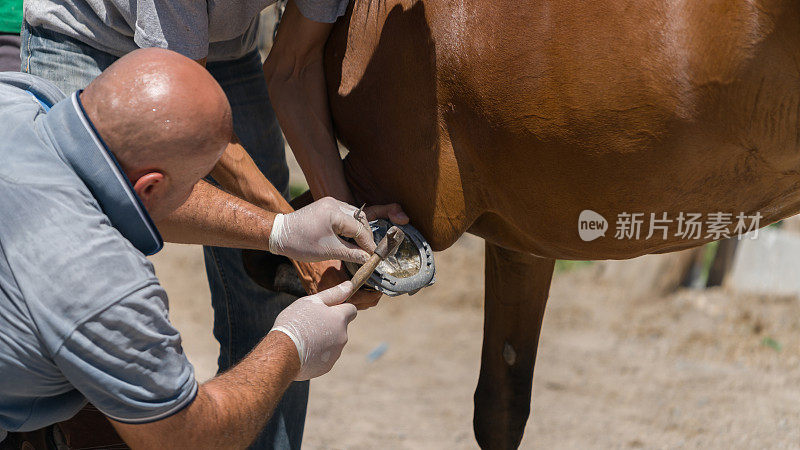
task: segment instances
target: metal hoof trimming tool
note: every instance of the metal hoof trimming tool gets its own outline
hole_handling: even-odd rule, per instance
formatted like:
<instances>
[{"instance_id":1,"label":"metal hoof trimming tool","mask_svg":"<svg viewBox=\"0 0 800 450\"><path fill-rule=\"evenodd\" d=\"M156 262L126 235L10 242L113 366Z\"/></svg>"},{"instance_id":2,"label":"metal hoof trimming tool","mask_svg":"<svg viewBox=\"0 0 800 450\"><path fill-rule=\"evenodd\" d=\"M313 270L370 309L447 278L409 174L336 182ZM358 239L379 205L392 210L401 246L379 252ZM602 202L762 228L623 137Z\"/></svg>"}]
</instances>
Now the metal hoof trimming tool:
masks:
<instances>
[{"instance_id":1,"label":"metal hoof trimming tool","mask_svg":"<svg viewBox=\"0 0 800 450\"><path fill-rule=\"evenodd\" d=\"M366 205L366 203L364 203L358 210L354 212L354 218L358 221L362 220L361 219L361 215Z\"/></svg>"},{"instance_id":2,"label":"metal hoof trimming tool","mask_svg":"<svg viewBox=\"0 0 800 450\"><path fill-rule=\"evenodd\" d=\"M353 291L344 302L347 302L354 294L369 278L382 260L394 255L405 238L405 233L398 227L392 226L378 244L373 254L366 263L361 266L352 277L351 281L354 286Z\"/></svg>"}]
</instances>

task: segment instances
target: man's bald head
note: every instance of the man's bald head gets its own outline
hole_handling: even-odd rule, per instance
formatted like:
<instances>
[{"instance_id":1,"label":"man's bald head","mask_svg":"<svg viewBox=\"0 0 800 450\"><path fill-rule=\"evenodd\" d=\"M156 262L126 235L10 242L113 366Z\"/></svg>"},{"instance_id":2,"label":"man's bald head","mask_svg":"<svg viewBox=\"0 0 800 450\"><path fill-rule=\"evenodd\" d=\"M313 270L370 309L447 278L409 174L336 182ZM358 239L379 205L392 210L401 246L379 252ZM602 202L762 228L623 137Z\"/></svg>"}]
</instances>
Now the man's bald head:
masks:
<instances>
[{"instance_id":1,"label":"man's bald head","mask_svg":"<svg viewBox=\"0 0 800 450\"><path fill-rule=\"evenodd\" d=\"M171 51L160 49L141 49L124 56L108 68L89 85L80 96L87 114L101 136L118 160L151 214L167 214L166 208L173 209L180 205L174 197L179 194L185 199L195 182L208 173L221 155L232 136L232 123L230 106L222 89L204 67L192 60ZM141 177L154 173L162 175L156 198L147 198L152 192L140 192L136 185Z\"/></svg>"}]
</instances>

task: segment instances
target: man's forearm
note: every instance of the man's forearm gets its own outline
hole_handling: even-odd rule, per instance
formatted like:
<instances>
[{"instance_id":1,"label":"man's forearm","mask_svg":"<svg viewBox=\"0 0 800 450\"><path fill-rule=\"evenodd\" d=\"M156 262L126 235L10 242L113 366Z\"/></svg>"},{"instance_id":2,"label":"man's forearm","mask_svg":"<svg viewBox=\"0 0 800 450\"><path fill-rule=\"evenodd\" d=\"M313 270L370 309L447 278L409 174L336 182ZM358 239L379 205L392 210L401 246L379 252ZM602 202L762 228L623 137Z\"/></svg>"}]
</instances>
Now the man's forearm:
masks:
<instances>
[{"instance_id":1,"label":"man's forearm","mask_svg":"<svg viewBox=\"0 0 800 450\"><path fill-rule=\"evenodd\" d=\"M294 3L289 1L273 47L264 65L264 73L272 103L280 124L316 199L328 196L353 204L354 200L345 180L342 164L334 136L329 110L323 67L323 49L332 25L314 22L303 17Z\"/></svg>"},{"instance_id":2,"label":"man's forearm","mask_svg":"<svg viewBox=\"0 0 800 450\"><path fill-rule=\"evenodd\" d=\"M157 224L158 228L165 240L169 242L262 250L269 251L269 239L275 214L257 207L239 198L225 192L201 180L195 187L188 200L165 220ZM304 287L309 294L318 292L321 288L318 281L322 278L322 274L330 271L331 262L312 263L292 261ZM343 280L329 275L330 281L324 284L322 288L332 286ZM290 205L281 198L284 204L283 211L293 211Z\"/></svg>"},{"instance_id":3,"label":"man's forearm","mask_svg":"<svg viewBox=\"0 0 800 450\"><path fill-rule=\"evenodd\" d=\"M288 336L277 330L268 334L255 349L238 364L228 371L201 385L196 398L191 405L173 416L151 424L132 425L111 421L125 441L133 448L245 448L251 443L270 417L282 395L299 371L300 365L296 346Z\"/></svg>"},{"instance_id":4,"label":"man's forearm","mask_svg":"<svg viewBox=\"0 0 800 450\"><path fill-rule=\"evenodd\" d=\"M275 214L257 207L243 200L225 192L201 180L195 187L188 200L165 220L157 224L159 230L167 242L265 250L269 249L268 242Z\"/></svg>"},{"instance_id":5,"label":"man's forearm","mask_svg":"<svg viewBox=\"0 0 800 450\"><path fill-rule=\"evenodd\" d=\"M322 60L314 63L300 74L289 78L279 78L275 76L271 79L270 92L275 98L275 110L285 134L302 169L315 199L330 196L351 204L355 201L345 181L342 162L333 134L328 116L328 108L322 69Z\"/></svg>"},{"instance_id":6,"label":"man's forearm","mask_svg":"<svg viewBox=\"0 0 800 450\"><path fill-rule=\"evenodd\" d=\"M299 371L300 363L296 347L290 338L282 332L274 331L267 335L257 347L239 364L232 369L202 385L198 394L199 408L191 413L197 417L198 422L205 423L209 416L215 417L215 426L210 427L207 439L198 439L196 448L221 448L227 446L234 448L243 448L250 444L265 425L286 390Z\"/></svg>"},{"instance_id":7,"label":"man's forearm","mask_svg":"<svg viewBox=\"0 0 800 450\"><path fill-rule=\"evenodd\" d=\"M211 175L217 183L230 193L269 211L282 213L291 212L292 209L282 195L262 173L244 148L235 136L212 171Z\"/></svg>"},{"instance_id":8,"label":"man's forearm","mask_svg":"<svg viewBox=\"0 0 800 450\"><path fill-rule=\"evenodd\" d=\"M226 150L212 171L211 176L227 191L260 207L269 211L285 213L293 211L287 202L272 184L262 173L239 141L238 137L234 135ZM207 67L207 57L195 61L200 65Z\"/></svg>"}]
</instances>

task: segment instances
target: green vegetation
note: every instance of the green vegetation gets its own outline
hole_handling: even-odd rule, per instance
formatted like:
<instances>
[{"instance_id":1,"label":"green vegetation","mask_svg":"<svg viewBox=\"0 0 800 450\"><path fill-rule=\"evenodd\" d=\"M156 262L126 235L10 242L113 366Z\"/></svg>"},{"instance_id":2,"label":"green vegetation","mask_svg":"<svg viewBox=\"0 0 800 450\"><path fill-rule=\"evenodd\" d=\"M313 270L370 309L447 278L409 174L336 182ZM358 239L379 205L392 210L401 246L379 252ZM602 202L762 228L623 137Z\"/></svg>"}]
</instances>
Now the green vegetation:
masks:
<instances>
[{"instance_id":1,"label":"green vegetation","mask_svg":"<svg viewBox=\"0 0 800 450\"><path fill-rule=\"evenodd\" d=\"M563 272L570 271L581 268L591 265L594 261L569 260L556 260L555 267L555 272Z\"/></svg>"},{"instance_id":2,"label":"green vegetation","mask_svg":"<svg viewBox=\"0 0 800 450\"><path fill-rule=\"evenodd\" d=\"M308 186L304 184L292 184L289 186L290 194L290 198L294 199L308 190Z\"/></svg>"},{"instance_id":3,"label":"green vegetation","mask_svg":"<svg viewBox=\"0 0 800 450\"><path fill-rule=\"evenodd\" d=\"M764 337L761 344L763 346L769 347L776 351L776 352L780 352L782 349L782 344L776 340L770 337Z\"/></svg>"},{"instance_id":4,"label":"green vegetation","mask_svg":"<svg viewBox=\"0 0 800 450\"><path fill-rule=\"evenodd\" d=\"M704 250L702 262L702 271L700 275L701 286L705 286L707 285L710 272L712 265L718 250L719 245L719 241L715 241L705 245Z\"/></svg>"}]
</instances>

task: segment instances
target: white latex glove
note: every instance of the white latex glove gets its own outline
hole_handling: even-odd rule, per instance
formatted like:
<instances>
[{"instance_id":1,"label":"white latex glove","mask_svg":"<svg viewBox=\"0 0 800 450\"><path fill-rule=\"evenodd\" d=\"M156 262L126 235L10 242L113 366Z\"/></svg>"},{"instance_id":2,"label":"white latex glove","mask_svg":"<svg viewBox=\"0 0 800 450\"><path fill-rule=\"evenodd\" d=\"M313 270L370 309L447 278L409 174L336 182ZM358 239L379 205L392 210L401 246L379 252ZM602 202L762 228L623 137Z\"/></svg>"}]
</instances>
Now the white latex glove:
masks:
<instances>
[{"instance_id":1,"label":"white latex glove","mask_svg":"<svg viewBox=\"0 0 800 450\"><path fill-rule=\"evenodd\" d=\"M356 317L357 311L355 306L349 303L342 303L352 291L353 285L349 280L334 287L310 296L299 298L279 314L271 331L279 331L289 336L297 347L301 367L295 381L307 380L327 373L338 359L347 340L347 326Z\"/></svg>"},{"instance_id":2,"label":"white latex glove","mask_svg":"<svg viewBox=\"0 0 800 450\"><path fill-rule=\"evenodd\" d=\"M362 264L366 262L376 246L365 214L361 214L361 220L356 220L353 215L357 208L330 197L326 197L289 214L277 214L275 218L269 239L270 252L283 255L298 261L311 262L330 260L343 260ZM358 245L344 241L339 236L354 238Z\"/></svg>"}]
</instances>

